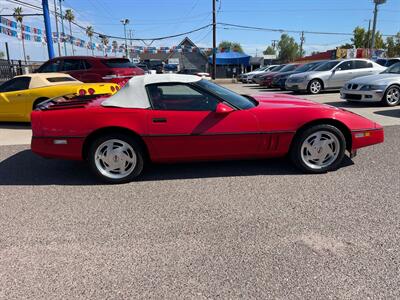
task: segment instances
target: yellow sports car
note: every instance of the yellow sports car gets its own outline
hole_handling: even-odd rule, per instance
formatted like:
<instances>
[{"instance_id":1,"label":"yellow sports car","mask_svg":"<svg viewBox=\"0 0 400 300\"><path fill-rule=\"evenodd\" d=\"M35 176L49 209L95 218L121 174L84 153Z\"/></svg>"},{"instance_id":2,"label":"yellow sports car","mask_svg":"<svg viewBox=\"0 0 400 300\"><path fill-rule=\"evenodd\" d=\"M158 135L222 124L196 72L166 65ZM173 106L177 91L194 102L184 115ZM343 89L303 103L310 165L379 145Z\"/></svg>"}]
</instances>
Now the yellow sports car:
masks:
<instances>
[{"instance_id":1,"label":"yellow sports car","mask_svg":"<svg viewBox=\"0 0 400 300\"><path fill-rule=\"evenodd\" d=\"M0 85L0 121L30 122L30 113L36 106L42 102L52 98L71 94L83 96L102 94L115 94L120 88L117 84L107 83L84 83L77 80L67 74L59 73L34 73L15 77Z\"/></svg>"}]
</instances>

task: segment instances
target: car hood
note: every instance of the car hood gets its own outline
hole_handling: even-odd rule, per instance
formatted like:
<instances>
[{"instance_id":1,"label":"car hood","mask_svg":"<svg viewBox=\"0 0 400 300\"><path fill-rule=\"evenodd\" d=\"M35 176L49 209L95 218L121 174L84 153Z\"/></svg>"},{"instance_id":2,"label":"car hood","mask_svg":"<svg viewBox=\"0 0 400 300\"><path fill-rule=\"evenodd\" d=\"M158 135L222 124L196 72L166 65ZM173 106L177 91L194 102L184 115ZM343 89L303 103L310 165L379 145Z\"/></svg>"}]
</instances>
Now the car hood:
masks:
<instances>
[{"instance_id":1,"label":"car hood","mask_svg":"<svg viewBox=\"0 0 400 300\"><path fill-rule=\"evenodd\" d=\"M286 77L296 73L296 71L287 71L289 72L285 72L279 73L279 72L274 76L277 77Z\"/></svg>"},{"instance_id":2,"label":"car hood","mask_svg":"<svg viewBox=\"0 0 400 300\"><path fill-rule=\"evenodd\" d=\"M370 75L356 78L349 81L349 83L360 84L384 84L390 82L394 80L399 80L400 82L400 74L378 74L374 75Z\"/></svg>"},{"instance_id":3,"label":"car hood","mask_svg":"<svg viewBox=\"0 0 400 300\"><path fill-rule=\"evenodd\" d=\"M314 71L310 71L306 72L300 72L302 73L295 72L290 76L292 77L304 77L312 74L316 72Z\"/></svg>"},{"instance_id":4,"label":"car hood","mask_svg":"<svg viewBox=\"0 0 400 300\"><path fill-rule=\"evenodd\" d=\"M263 73L262 77L271 77L277 74L281 74L278 72L268 72L264 74Z\"/></svg>"}]
</instances>

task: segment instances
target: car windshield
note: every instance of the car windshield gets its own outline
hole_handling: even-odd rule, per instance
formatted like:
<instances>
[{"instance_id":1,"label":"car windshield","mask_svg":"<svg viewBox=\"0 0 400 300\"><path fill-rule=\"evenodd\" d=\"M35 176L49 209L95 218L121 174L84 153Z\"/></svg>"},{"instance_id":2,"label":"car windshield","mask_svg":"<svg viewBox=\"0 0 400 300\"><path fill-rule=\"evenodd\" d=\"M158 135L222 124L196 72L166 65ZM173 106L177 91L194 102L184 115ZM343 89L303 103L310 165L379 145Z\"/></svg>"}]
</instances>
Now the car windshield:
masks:
<instances>
[{"instance_id":1,"label":"car windshield","mask_svg":"<svg viewBox=\"0 0 400 300\"><path fill-rule=\"evenodd\" d=\"M306 72L311 70L315 68L321 64L319 63L309 63L307 64L306 64L296 69L296 71L300 73L302 72Z\"/></svg>"},{"instance_id":2,"label":"car windshield","mask_svg":"<svg viewBox=\"0 0 400 300\"><path fill-rule=\"evenodd\" d=\"M376 62L377 63L382 66L385 66L387 62L387 60L385 59L377 59Z\"/></svg>"},{"instance_id":3,"label":"car windshield","mask_svg":"<svg viewBox=\"0 0 400 300\"><path fill-rule=\"evenodd\" d=\"M400 62L398 63L397 63L391 66L384 71L383 70L382 74L386 73L393 74L400 74Z\"/></svg>"},{"instance_id":4,"label":"car windshield","mask_svg":"<svg viewBox=\"0 0 400 300\"><path fill-rule=\"evenodd\" d=\"M285 66L281 69L280 68L280 72L287 72L295 70L298 66L299 65L294 64L290 64Z\"/></svg>"},{"instance_id":5,"label":"car windshield","mask_svg":"<svg viewBox=\"0 0 400 300\"><path fill-rule=\"evenodd\" d=\"M129 59L117 58L115 59L106 59L102 61L103 64L110 68L132 68L136 67L136 65L132 63Z\"/></svg>"},{"instance_id":6,"label":"car windshield","mask_svg":"<svg viewBox=\"0 0 400 300\"><path fill-rule=\"evenodd\" d=\"M324 64L318 66L317 68L313 69L313 71L328 71L332 69L334 67L340 63L340 61L328 61L330 62L322 63Z\"/></svg>"},{"instance_id":7,"label":"car windshield","mask_svg":"<svg viewBox=\"0 0 400 300\"><path fill-rule=\"evenodd\" d=\"M275 72L280 71L282 69L287 65L280 65L275 67L274 67L268 71Z\"/></svg>"},{"instance_id":8,"label":"car windshield","mask_svg":"<svg viewBox=\"0 0 400 300\"><path fill-rule=\"evenodd\" d=\"M252 108L256 106L255 102L250 100L250 99L236 93L219 85L203 79L195 83L195 85L207 90L223 99L227 102L231 104L240 109L248 109Z\"/></svg>"}]
</instances>

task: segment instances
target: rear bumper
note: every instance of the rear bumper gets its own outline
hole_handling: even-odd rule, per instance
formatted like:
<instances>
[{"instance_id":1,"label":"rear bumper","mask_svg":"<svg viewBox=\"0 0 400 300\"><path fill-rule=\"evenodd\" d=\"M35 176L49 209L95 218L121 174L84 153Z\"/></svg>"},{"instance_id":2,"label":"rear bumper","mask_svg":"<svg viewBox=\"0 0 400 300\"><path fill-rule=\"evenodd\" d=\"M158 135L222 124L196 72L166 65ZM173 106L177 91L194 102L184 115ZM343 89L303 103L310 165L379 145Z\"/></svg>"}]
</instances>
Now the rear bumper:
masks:
<instances>
[{"instance_id":1,"label":"rear bumper","mask_svg":"<svg viewBox=\"0 0 400 300\"><path fill-rule=\"evenodd\" d=\"M384 130L380 125L376 124L376 128L371 129L357 130L352 131L352 151L356 151L358 149L376 144L378 144L384 142Z\"/></svg>"},{"instance_id":2,"label":"rear bumper","mask_svg":"<svg viewBox=\"0 0 400 300\"><path fill-rule=\"evenodd\" d=\"M31 143L31 150L36 154L43 157L48 158L54 158L76 160L83 160L82 153L84 138L82 137L37 137L33 136Z\"/></svg>"}]
</instances>

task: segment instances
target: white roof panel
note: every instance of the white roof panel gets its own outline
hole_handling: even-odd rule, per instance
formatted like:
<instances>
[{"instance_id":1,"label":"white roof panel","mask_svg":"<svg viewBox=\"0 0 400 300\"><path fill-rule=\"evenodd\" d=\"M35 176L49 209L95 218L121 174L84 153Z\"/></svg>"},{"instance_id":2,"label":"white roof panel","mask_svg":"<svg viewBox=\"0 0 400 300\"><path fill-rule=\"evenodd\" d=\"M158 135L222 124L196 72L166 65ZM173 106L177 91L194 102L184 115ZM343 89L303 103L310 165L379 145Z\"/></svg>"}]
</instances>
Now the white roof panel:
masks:
<instances>
[{"instance_id":1,"label":"white roof panel","mask_svg":"<svg viewBox=\"0 0 400 300\"><path fill-rule=\"evenodd\" d=\"M169 74L146 74L148 75L135 76L129 80L121 90L104 101L102 102L102 106L107 106L129 108L147 108L151 107L145 87L150 84L161 83L190 83L199 81L203 78L193 75Z\"/></svg>"}]
</instances>

